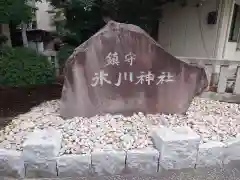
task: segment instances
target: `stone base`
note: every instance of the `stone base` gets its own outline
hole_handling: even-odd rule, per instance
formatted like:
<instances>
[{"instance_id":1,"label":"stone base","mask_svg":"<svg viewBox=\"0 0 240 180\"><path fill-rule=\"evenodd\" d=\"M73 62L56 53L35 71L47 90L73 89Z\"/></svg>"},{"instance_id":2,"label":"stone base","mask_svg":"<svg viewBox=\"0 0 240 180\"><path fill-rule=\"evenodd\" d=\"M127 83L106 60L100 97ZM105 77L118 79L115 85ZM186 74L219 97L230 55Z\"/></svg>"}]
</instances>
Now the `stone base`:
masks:
<instances>
[{"instance_id":1,"label":"stone base","mask_svg":"<svg viewBox=\"0 0 240 180\"><path fill-rule=\"evenodd\" d=\"M125 165L126 153L123 151L119 151L101 150L96 150L92 152L92 163L93 175L99 176L104 175L118 175L123 173L125 169Z\"/></svg>"},{"instance_id":2,"label":"stone base","mask_svg":"<svg viewBox=\"0 0 240 180\"><path fill-rule=\"evenodd\" d=\"M127 151L126 169L128 173L149 174L153 174L158 172L159 154L159 153L156 149L150 148L144 148L146 149L132 150Z\"/></svg>"},{"instance_id":3,"label":"stone base","mask_svg":"<svg viewBox=\"0 0 240 180\"><path fill-rule=\"evenodd\" d=\"M19 152L11 150L0 149L0 176L3 176L15 178L23 178L25 174L24 162L22 156L21 152Z\"/></svg>"},{"instance_id":4,"label":"stone base","mask_svg":"<svg viewBox=\"0 0 240 180\"><path fill-rule=\"evenodd\" d=\"M192 168L196 165L199 143L200 145L200 136L199 136L192 130L188 127L180 127L169 129L171 128L162 127L157 129L153 131L151 136L153 140L155 146L161 154L160 156L159 165L161 168L168 169L177 169Z\"/></svg>"},{"instance_id":5,"label":"stone base","mask_svg":"<svg viewBox=\"0 0 240 180\"><path fill-rule=\"evenodd\" d=\"M57 158L57 162L58 176L61 177L75 177L90 176L91 174L91 156L90 154L88 155L64 155Z\"/></svg>"},{"instance_id":6,"label":"stone base","mask_svg":"<svg viewBox=\"0 0 240 180\"><path fill-rule=\"evenodd\" d=\"M57 177L57 165L56 161L52 160L53 161L34 162L25 163L26 171L26 177L29 178L53 178Z\"/></svg>"},{"instance_id":7,"label":"stone base","mask_svg":"<svg viewBox=\"0 0 240 180\"><path fill-rule=\"evenodd\" d=\"M231 93L223 93L209 92L205 92L200 95L201 98L205 98L217 101L232 103L238 103L236 104L240 103L240 95L236 95Z\"/></svg>"},{"instance_id":8,"label":"stone base","mask_svg":"<svg viewBox=\"0 0 240 180\"><path fill-rule=\"evenodd\" d=\"M224 164L224 168L225 172L231 175L229 179L233 178L231 179L233 180L235 177L235 179L239 178L240 180L240 160L235 160L230 161L228 164Z\"/></svg>"}]
</instances>

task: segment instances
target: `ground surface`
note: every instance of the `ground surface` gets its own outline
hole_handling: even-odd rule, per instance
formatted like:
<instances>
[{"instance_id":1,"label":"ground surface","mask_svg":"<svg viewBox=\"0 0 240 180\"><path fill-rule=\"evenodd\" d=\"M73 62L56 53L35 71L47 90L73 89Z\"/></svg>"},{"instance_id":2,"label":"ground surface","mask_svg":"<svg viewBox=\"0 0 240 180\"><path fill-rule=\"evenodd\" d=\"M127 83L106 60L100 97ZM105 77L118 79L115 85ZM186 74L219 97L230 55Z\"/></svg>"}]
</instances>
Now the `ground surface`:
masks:
<instances>
[{"instance_id":1,"label":"ground surface","mask_svg":"<svg viewBox=\"0 0 240 180\"><path fill-rule=\"evenodd\" d=\"M16 116L2 121L2 126L8 122L10 123L0 130L0 147L8 149L22 150L22 145L27 135L37 129L44 129L53 128L61 131L63 136L62 145L60 154L88 154L94 149L122 149L126 150L139 148L152 147L151 134L152 130L161 126L173 128L181 126L188 126L200 135L203 143L210 141L225 141L238 136L240 132L240 105L233 103L226 103L198 97L194 98L186 114L182 115L176 115L152 114L135 113L131 116L124 116L120 114L113 115L109 114L102 116L97 115L91 118L77 117L70 119L62 119L60 115L60 101L58 99L61 94L61 86L44 86L25 89L17 89L5 90L2 94L4 104L1 100L2 106L2 111L4 116ZM51 99L57 99L55 100L47 101Z\"/></svg>"},{"instance_id":2,"label":"ground surface","mask_svg":"<svg viewBox=\"0 0 240 180\"><path fill-rule=\"evenodd\" d=\"M28 112L31 108L39 104L44 101L48 100L57 99L61 96L61 86L57 85L48 85L46 86L42 86L30 88L24 88L14 89L10 88L2 89L0 87L0 128L4 126L11 121L12 117L16 116L20 114ZM192 170L187 170L183 172L165 172L162 176L157 175L147 176L137 175L115 176L96 177L86 178L68 178L60 179L56 178L55 180L180 180L180 179L187 180L202 180L206 179L211 180L235 180L240 179L240 171L236 171L232 169L235 168L240 169L240 163L235 165L232 167L221 169L220 168L194 171ZM34 180L49 180L51 179L31 179ZM52 177L51 180L54 180Z\"/></svg>"},{"instance_id":3,"label":"ground surface","mask_svg":"<svg viewBox=\"0 0 240 180\"><path fill-rule=\"evenodd\" d=\"M208 168L200 169L196 169L192 170L192 169L179 170L169 171L165 171L160 174L144 175L132 175L102 176L85 178L81 177L75 178L44 178L24 179L27 180L240 180L240 162L234 162L224 166L223 168L217 167ZM12 180L14 179L8 178L4 178L0 180Z\"/></svg>"},{"instance_id":4,"label":"ground surface","mask_svg":"<svg viewBox=\"0 0 240 180\"><path fill-rule=\"evenodd\" d=\"M10 122L12 117L16 116L20 114L28 112L30 108L39 104L44 101L49 100L56 99L60 98L61 94L62 86L58 85L40 85L42 86L37 86L26 88L6 88L8 87L1 88L0 86L0 128L4 126Z\"/></svg>"},{"instance_id":5,"label":"ground surface","mask_svg":"<svg viewBox=\"0 0 240 180\"><path fill-rule=\"evenodd\" d=\"M156 174L154 175L135 175L115 176L105 176L101 177L83 178L62 178L64 179L59 178L55 179L51 178L51 179L52 180L240 180L240 174L238 170L237 169L227 168L223 169L219 168L205 168L207 169L195 170L185 170L180 172L178 171L169 171L165 172L161 175ZM50 180L50 179L30 179L33 180Z\"/></svg>"}]
</instances>

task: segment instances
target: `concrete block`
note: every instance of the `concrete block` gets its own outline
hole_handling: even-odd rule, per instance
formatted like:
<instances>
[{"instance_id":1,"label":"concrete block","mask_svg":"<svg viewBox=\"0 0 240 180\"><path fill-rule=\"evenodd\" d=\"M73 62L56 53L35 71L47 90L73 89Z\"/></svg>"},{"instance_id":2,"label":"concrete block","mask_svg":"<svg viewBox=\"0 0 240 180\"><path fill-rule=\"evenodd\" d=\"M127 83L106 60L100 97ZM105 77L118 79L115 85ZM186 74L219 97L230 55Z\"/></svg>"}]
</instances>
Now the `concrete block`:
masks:
<instances>
[{"instance_id":1,"label":"concrete block","mask_svg":"<svg viewBox=\"0 0 240 180\"><path fill-rule=\"evenodd\" d=\"M225 142L226 147L224 151L224 159L223 163L226 164L230 163L231 161L240 160L240 136L238 136L238 137L230 139L229 140Z\"/></svg>"},{"instance_id":2,"label":"concrete block","mask_svg":"<svg viewBox=\"0 0 240 180\"><path fill-rule=\"evenodd\" d=\"M197 160L197 154L200 143L200 136L195 133L191 128L187 127L180 127L172 128L172 129L164 127L160 127L160 128L153 130L151 136L153 140L154 146L159 150L161 154L159 163L161 168L168 169L194 168L195 165Z\"/></svg>"},{"instance_id":3,"label":"concrete block","mask_svg":"<svg viewBox=\"0 0 240 180\"><path fill-rule=\"evenodd\" d=\"M24 162L22 157L22 153L17 151L2 149L0 149L0 176L15 178L24 178L25 174Z\"/></svg>"},{"instance_id":4,"label":"concrete block","mask_svg":"<svg viewBox=\"0 0 240 180\"><path fill-rule=\"evenodd\" d=\"M26 177L29 178L53 178L57 177L57 165L56 160L42 160L44 161L27 162L25 162L26 172Z\"/></svg>"},{"instance_id":5,"label":"concrete block","mask_svg":"<svg viewBox=\"0 0 240 180\"><path fill-rule=\"evenodd\" d=\"M224 154L225 144L221 142L211 141L208 142L203 144L200 144L198 154L197 162L196 167L208 167L217 166L222 167L223 165Z\"/></svg>"},{"instance_id":6,"label":"concrete block","mask_svg":"<svg viewBox=\"0 0 240 180\"><path fill-rule=\"evenodd\" d=\"M146 148L144 149L136 149L127 151L127 159L126 161L127 171L131 173L144 174L152 174L158 172L158 165L159 157L159 153L156 149L152 148Z\"/></svg>"},{"instance_id":7,"label":"concrete block","mask_svg":"<svg viewBox=\"0 0 240 180\"><path fill-rule=\"evenodd\" d=\"M58 176L61 177L76 177L89 176L91 173L91 155L89 154L84 154L82 155L64 155L57 158L57 162Z\"/></svg>"},{"instance_id":8,"label":"concrete block","mask_svg":"<svg viewBox=\"0 0 240 180\"><path fill-rule=\"evenodd\" d=\"M36 130L28 135L26 140L23 145L23 153L24 161L30 162L34 162L38 160L42 161L45 159L53 159L58 156L61 146L62 136L61 132L52 128L47 128L49 129L40 130Z\"/></svg>"},{"instance_id":9,"label":"concrete block","mask_svg":"<svg viewBox=\"0 0 240 180\"><path fill-rule=\"evenodd\" d=\"M117 175L122 174L125 169L125 166L126 152L122 151L108 150L103 150L101 149L97 150L97 149L92 152L92 167L94 175Z\"/></svg>"},{"instance_id":10,"label":"concrete block","mask_svg":"<svg viewBox=\"0 0 240 180\"><path fill-rule=\"evenodd\" d=\"M224 164L224 171L229 174L228 180L229 179L233 179L231 180L240 179L239 176L240 178L240 160L231 160L228 164Z\"/></svg>"}]
</instances>

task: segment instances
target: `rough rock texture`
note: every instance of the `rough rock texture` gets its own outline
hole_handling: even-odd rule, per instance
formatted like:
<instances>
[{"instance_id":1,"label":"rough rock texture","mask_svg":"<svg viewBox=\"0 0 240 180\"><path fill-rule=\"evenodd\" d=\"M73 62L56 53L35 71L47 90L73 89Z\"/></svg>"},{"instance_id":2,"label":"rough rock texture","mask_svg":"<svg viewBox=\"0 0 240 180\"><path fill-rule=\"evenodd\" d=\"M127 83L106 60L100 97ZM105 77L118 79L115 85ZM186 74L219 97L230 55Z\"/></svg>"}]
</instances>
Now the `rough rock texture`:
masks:
<instances>
[{"instance_id":1,"label":"rough rock texture","mask_svg":"<svg viewBox=\"0 0 240 180\"><path fill-rule=\"evenodd\" d=\"M143 148L145 149L141 149L131 150L127 151L127 159L126 161L127 171L134 174L134 173L141 174L153 174L157 172L158 172L158 165L159 157L159 153L156 149L152 148Z\"/></svg>"},{"instance_id":2,"label":"rough rock texture","mask_svg":"<svg viewBox=\"0 0 240 180\"><path fill-rule=\"evenodd\" d=\"M198 155L196 167L206 167L217 166L221 167L223 166L224 152L225 148L225 144L221 142L212 141L202 144L200 144L198 152Z\"/></svg>"},{"instance_id":3,"label":"rough rock texture","mask_svg":"<svg viewBox=\"0 0 240 180\"><path fill-rule=\"evenodd\" d=\"M61 132L52 128L47 128L49 129L40 130L36 130L28 135L26 140L23 145L23 153L24 161L30 162L34 162L38 160L50 160L54 158L59 154L61 147L61 143L62 137Z\"/></svg>"},{"instance_id":4,"label":"rough rock texture","mask_svg":"<svg viewBox=\"0 0 240 180\"><path fill-rule=\"evenodd\" d=\"M64 155L57 158L58 176L61 177L76 177L89 176L91 173L91 155L89 154L86 154L82 155Z\"/></svg>"},{"instance_id":5,"label":"rough rock texture","mask_svg":"<svg viewBox=\"0 0 240 180\"><path fill-rule=\"evenodd\" d=\"M236 160L240 161L240 136L239 136L236 138L229 139L226 143L225 141L226 147L226 148L224 152L224 162L222 163L226 164L230 163L232 161L236 161Z\"/></svg>"},{"instance_id":6,"label":"rough rock texture","mask_svg":"<svg viewBox=\"0 0 240 180\"><path fill-rule=\"evenodd\" d=\"M194 168L197 158L197 152L200 142L200 136L198 135L188 127L179 127L171 129L164 127L160 127L162 128L155 129L152 133L152 137L155 147L161 152L160 159L160 167L164 168L165 169L175 169L190 168Z\"/></svg>"},{"instance_id":7,"label":"rough rock texture","mask_svg":"<svg viewBox=\"0 0 240 180\"><path fill-rule=\"evenodd\" d=\"M108 175L121 174L124 172L125 168L126 153L123 151L115 151L109 150L97 149L92 152L92 166L94 175Z\"/></svg>"},{"instance_id":8,"label":"rough rock texture","mask_svg":"<svg viewBox=\"0 0 240 180\"><path fill-rule=\"evenodd\" d=\"M59 155L61 147L62 136L61 131L57 130L53 128L46 128L48 129L41 130L37 129L28 135L23 145L23 155L25 163L26 171L26 177L30 178L35 177L43 178L48 177L56 177L57 175L57 168L56 157Z\"/></svg>"},{"instance_id":9,"label":"rough rock texture","mask_svg":"<svg viewBox=\"0 0 240 180\"><path fill-rule=\"evenodd\" d=\"M106 26L94 35L87 41L78 47L66 63L65 80L62 94L60 115L65 118L71 118L76 116L89 117L99 114L106 113L132 113L138 111L149 113L182 113L186 112L193 98L204 90L208 84L206 74L203 68L192 66L182 61L171 55L164 50L145 32L137 26L110 21Z\"/></svg>"},{"instance_id":10,"label":"rough rock texture","mask_svg":"<svg viewBox=\"0 0 240 180\"><path fill-rule=\"evenodd\" d=\"M22 157L22 153L20 152L15 151L11 150L0 149L0 180L2 176L3 177L19 178L23 178L25 174L24 162Z\"/></svg>"},{"instance_id":11,"label":"rough rock texture","mask_svg":"<svg viewBox=\"0 0 240 180\"><path fill-rule=\"evenodd\" d=\"M25 163L26 171L26 177L29 178L52 178L57 177L57 165L56 160L42 160L44 161L27 162Z\"/></svg>"}]
</instances>

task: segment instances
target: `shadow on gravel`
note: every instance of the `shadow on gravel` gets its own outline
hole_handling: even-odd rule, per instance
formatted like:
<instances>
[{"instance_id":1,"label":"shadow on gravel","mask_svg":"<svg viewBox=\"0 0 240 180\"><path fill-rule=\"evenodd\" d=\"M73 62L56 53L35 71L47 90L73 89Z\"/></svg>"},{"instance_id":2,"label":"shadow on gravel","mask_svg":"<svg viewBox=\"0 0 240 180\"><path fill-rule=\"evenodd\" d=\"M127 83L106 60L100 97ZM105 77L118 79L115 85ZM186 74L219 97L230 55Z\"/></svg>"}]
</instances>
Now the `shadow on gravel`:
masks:
<instances>
[{"instance_id":1,"label":"shadow on gravel","mask_svg":"<svg viewBox=\"0 0 240 180\"><path fill-rule=\"evenodd\" d=\"M51 100L58 99L61 97L62 85L51 84L49 85L39 85L28 87L20 87L16 88L10 87L0 87L0 128L5 126L11 121L12 117L16 116L20 114L28 112L31 108L45 101Z\"/></svg>"}]
</instances>

